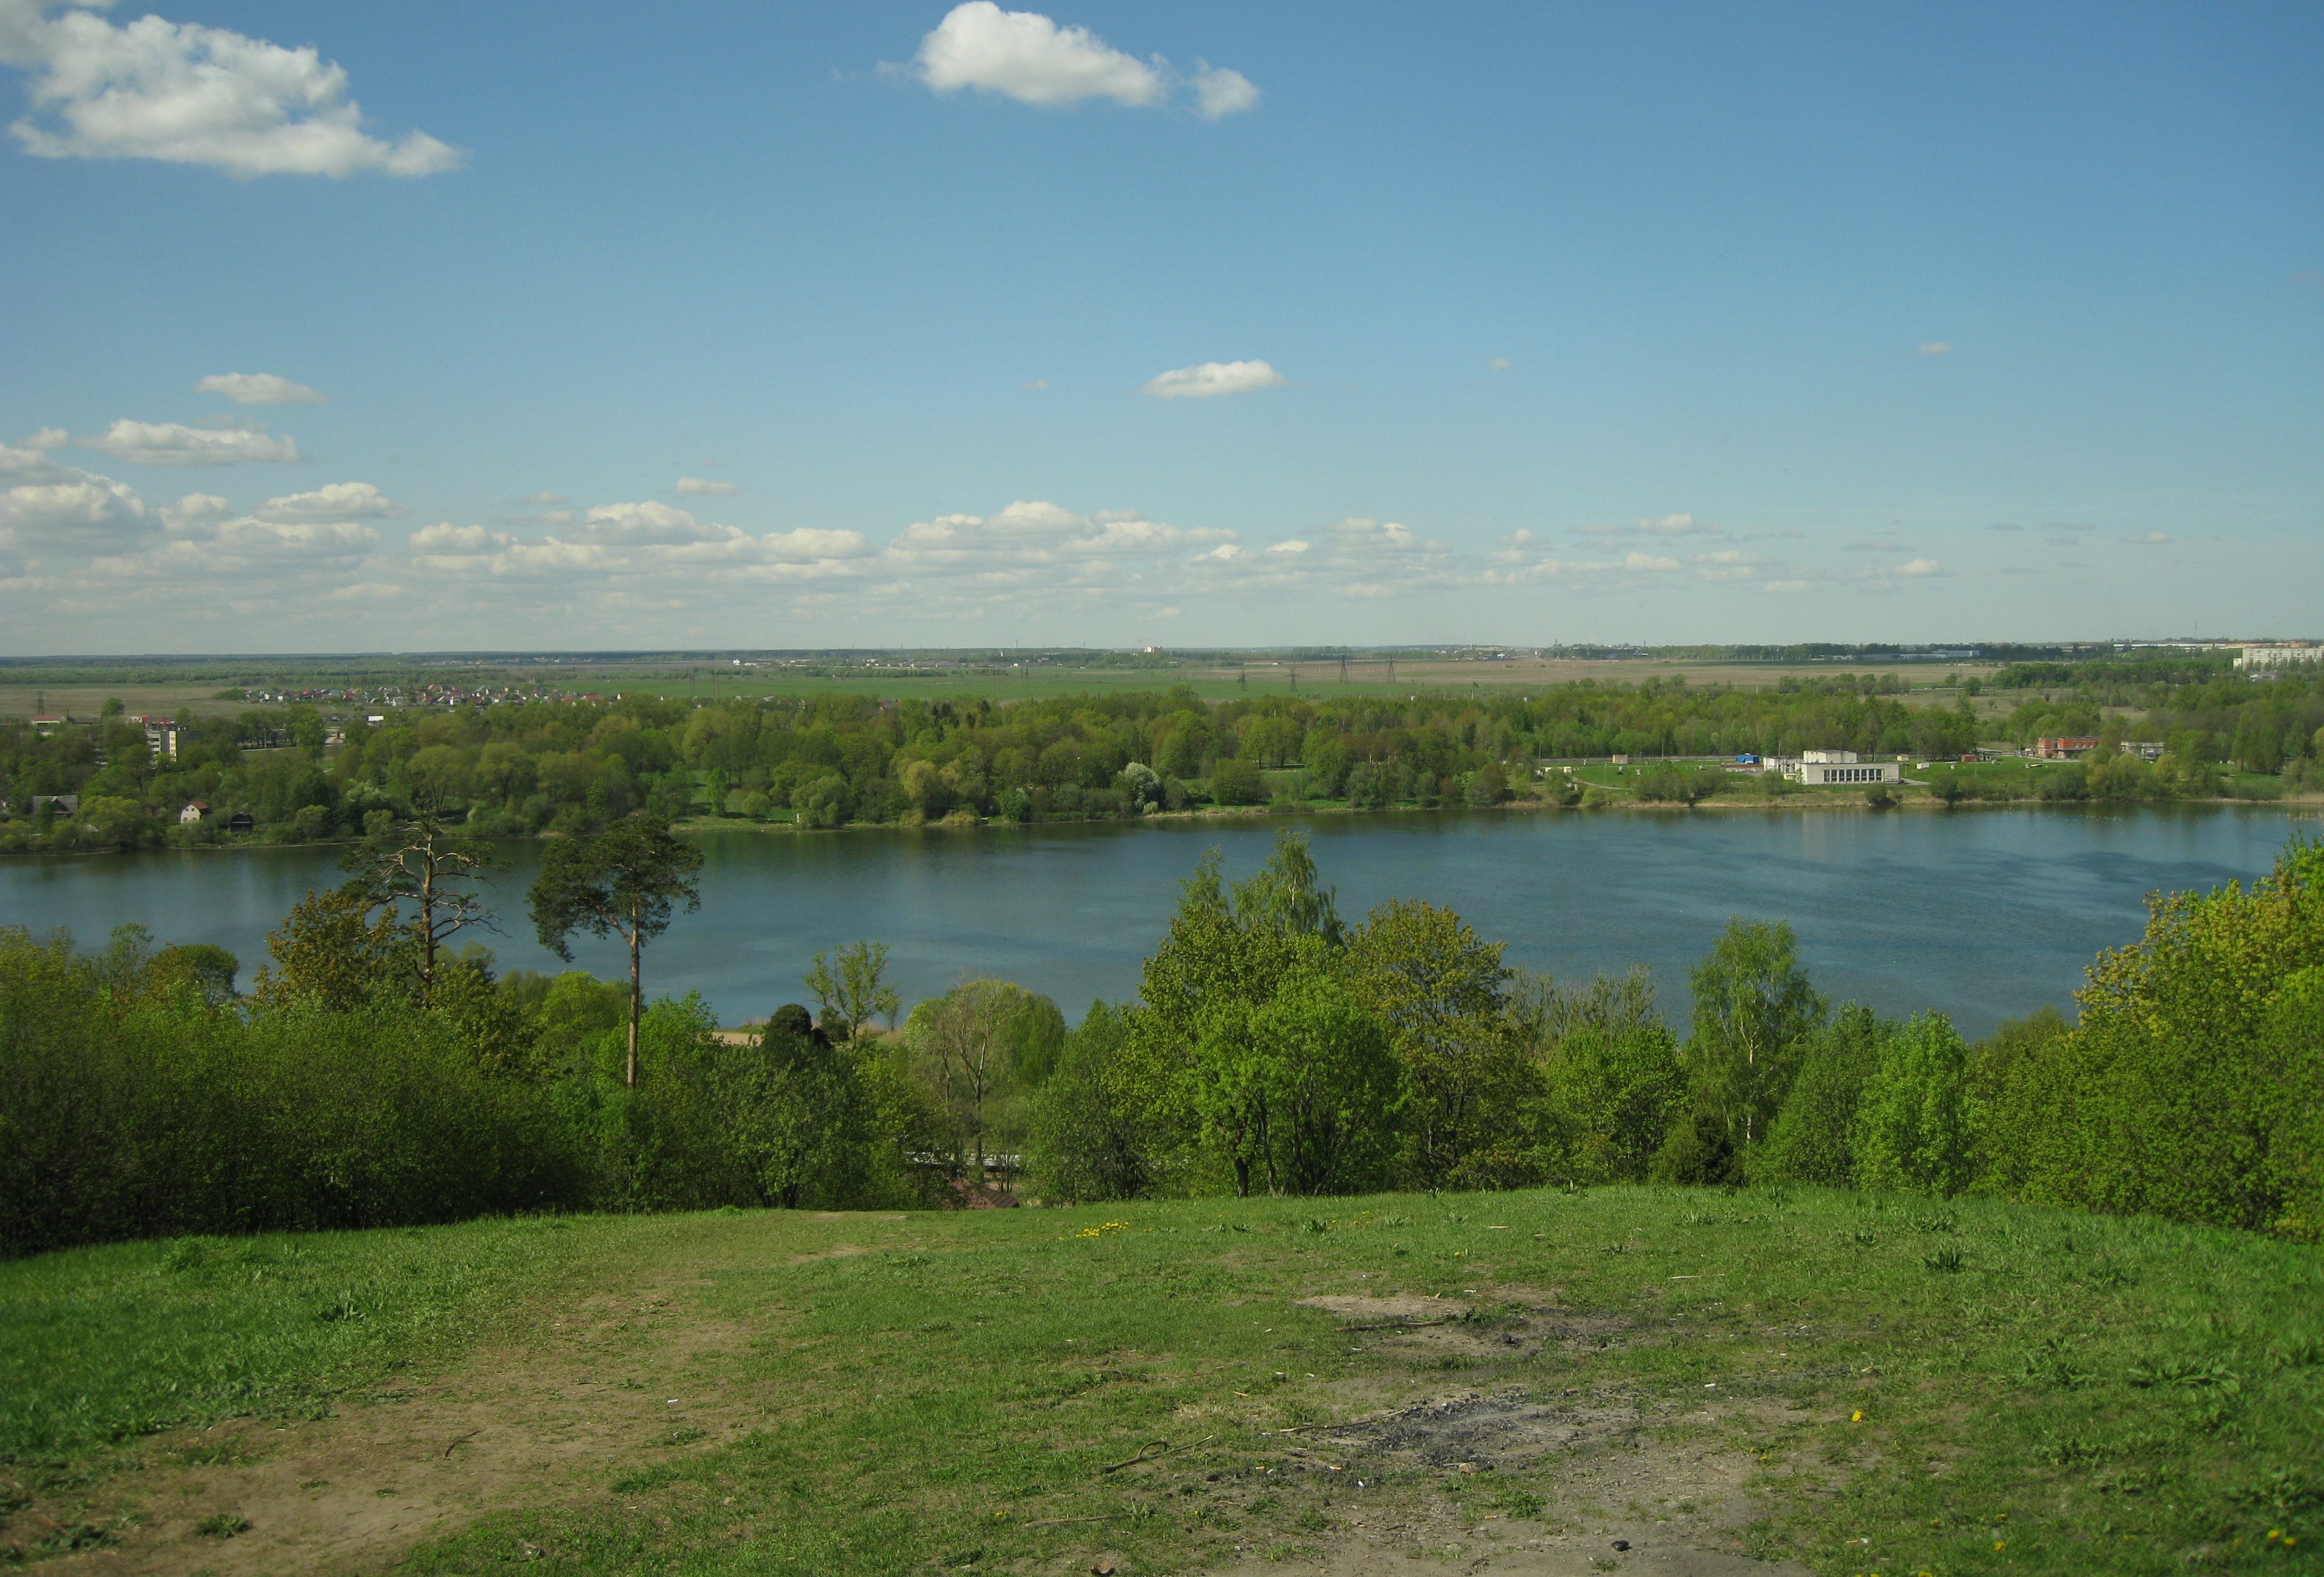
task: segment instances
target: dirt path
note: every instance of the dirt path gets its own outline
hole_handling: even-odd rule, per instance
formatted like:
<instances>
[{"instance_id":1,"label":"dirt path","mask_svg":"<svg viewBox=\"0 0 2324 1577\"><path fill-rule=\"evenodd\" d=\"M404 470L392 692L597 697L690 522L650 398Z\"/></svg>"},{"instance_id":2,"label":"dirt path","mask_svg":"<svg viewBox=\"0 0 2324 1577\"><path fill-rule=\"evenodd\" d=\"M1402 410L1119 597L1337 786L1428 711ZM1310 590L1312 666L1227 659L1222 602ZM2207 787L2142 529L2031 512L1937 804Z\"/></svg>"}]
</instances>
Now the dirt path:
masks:
<instances>
[{"instance_id":1,"label":"dirt path","mask_svg":"<svg viewBox=\"0 0 2324 1577\"><path fill-rule=\"evenodd\" d=\"M236 1419L205 1431L158 1434L142 1444L140 1468L108 1479L84 1495L39 1499L15 1517L0 1543L69 1545L74 1529L95 1529L104 1536L53 1568L134 1574L202 1572L226 1577L378 1572L410 1546L494 1510L604 1496L607 1467L709 1449L767 1421L776 1397L752 1385L744 1354L756 1331L704 1323L691 1314L696 1283L668 1278L659 1283L601 1293L547 1319L521 1342L478 1351L441 1374L342 1399L334 1416L310 1423Z\"/></svg>"}]
</instances>

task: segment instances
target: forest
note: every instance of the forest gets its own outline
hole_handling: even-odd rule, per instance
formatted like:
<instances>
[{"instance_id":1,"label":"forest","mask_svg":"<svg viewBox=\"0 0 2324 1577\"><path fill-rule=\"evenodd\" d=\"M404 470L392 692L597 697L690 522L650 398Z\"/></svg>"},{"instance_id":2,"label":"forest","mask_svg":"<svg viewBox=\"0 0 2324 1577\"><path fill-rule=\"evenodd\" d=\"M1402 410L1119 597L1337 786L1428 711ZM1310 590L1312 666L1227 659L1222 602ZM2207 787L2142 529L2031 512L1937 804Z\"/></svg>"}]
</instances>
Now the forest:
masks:
<instances>
[{"instance_id":1,"label":"forest","mask_svg":"<svg viewBox=\"0 0 2324 1577\"><path fill-rule=\"evenodd\" d=\"M970 980L902 1013L875 941L818 954L796 1003L750 1032L722 1031L699 999L645 1001L653 936L689 896L694 854L642 811L546 865L527 902L553 951L576 926L632 941L632 980L505 972L458 934L479 916L477 846L406 825L350 853L351 881L289 915L245 992L237 960L213 948L160 945L133 925L92 954L62 936L0 930L0 1253L17 1255L119 1238L438 1222L499 1213L775 1207L978 1206L1214 1194L1333 1195L1385 1189L1487 1190L1647 1181L1701 1187L1792 1181L1936 1197L1969 1194L2181 1219L2316 1240L2324 1226L2324 846L2296 837L2253 885L2157 896L2144 936L2093 962L2072 1021L2046 1011L1970 1045L1937 1012L1893 1020L1817 991L1787 926L1732 922L1691 973L1692 1015L1669 1023L1644 972L1571 982L1517 973L1453 911L1415 899L1343 918L1300 835L1286 831L1263 870L1228 884L1213 855L1194 872L1132 1001L1094 1003L1073 1028L1054 1002L1003 981Z\"/></svg>"},{"instance_id":2,"label":"forest","mask_svg":"<svg viewBox=\"0 0 2324 1577\"><path fill-rule=\"evenodd\" d=\"M2216 666L2143 662L2023 665L2024 697L2005 717L1978 714L1969 680L1948 706L1908 703L1899 676L1838 673L1749 689L1652 678L1637 684L1564 683L1531 694L1438 692L1397 699L1274 695L1210 704L1186 689L1015 700L882 700L869 694L700 703L639 696L609 702L519 701L366 714L335 726L312 706L186 719L175 758L161 754L117 706L89 724L0 727L0 853L356 839L411 812L417 796L464 816L472 834L490 837L592 832L641 808L669 817L798 825L1126 817L1213 806L1387 807L1603 802L1542 763L1605 757L1726 759L1838 749L1945 764L1999 737L2023 746L2051 733L2098 738L2098 752L2043 785L1942 770L1927 786L1936 798L2151 799L2273 794L2319 782L2324 675L2249 680ZM1707 775L1681 798L1762 788ZM2137 740L2164 747L2160 761L2118 748Z\"/></svg>"}]
</instances>

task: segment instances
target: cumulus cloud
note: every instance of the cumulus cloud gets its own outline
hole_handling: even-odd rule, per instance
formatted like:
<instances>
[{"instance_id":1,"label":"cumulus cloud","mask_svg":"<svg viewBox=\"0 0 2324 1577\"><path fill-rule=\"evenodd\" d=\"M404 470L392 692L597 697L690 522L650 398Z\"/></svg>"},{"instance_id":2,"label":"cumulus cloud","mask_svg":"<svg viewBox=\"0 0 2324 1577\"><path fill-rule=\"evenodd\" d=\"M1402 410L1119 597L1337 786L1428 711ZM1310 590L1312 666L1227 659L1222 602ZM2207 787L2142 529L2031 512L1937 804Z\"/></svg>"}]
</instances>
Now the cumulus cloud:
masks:
<instances>
[{"instance_id":1,"label":"cumulus cloud","mask_svg":"<svg viewBox=\"0 0 2324 1577\"><path fill-rule=\"evenodd\" d=\"M1046 501L1018 501L989 515L951 514L908 526L881 554L881 569L907 582L948 581L958 590L1028 590L1044 586L1092 586L1113 582L1126 567L1182 558L1193 549L1231 544L1234 533L1207 529L1181 529L1131 511L1102 511L1086 516Z\"/></svg>"},{"instance_id":2,"label":"cumulus cloud","mask_svg":"<svg viewBox=\"0 0 2324 1577\"><path fill-rule=\"evenodd\" d=\"M1893 573L1898 576L1912 577L1921 577L1939 576L1944 572L1939 560L1923 557L1914 558L1904 564L1895 567Z\"/></svg>"},{"instance_id":3,"label":"cumulus cloud","mask_svg":"<svg viewBox=\"0 0 2324 1577\"><path fill-rule=\"evenodd\" d=\"M1144 61L1113 48L1082 25L1062 25L1040 13L1004 11L991 0L971 0L952 9L923 40L908 72L935 92L946 95L966 88L998 94L1037 107L1061 107L1101 97L1131 108L1165 105L1177 87L1191 88L1196 115L1213 120L1252 109L1260 98L1259 89L1240 72L1198 60L1194 76L1181 79L1159 55Z\"/></svg>"},{"instance_id":4,"label":"cumulus cloud","mask_svg":"<svg viewBox=\"0 0 2324 1577\"><path fill-rule=\"evenodd\" d=\"M566 495L549 491L540 491L525 496L517 501L520 505L530 507L546 507L565 504L567 501Z\"/></svg>"},{"instance_id":5,"label":"cumulus cloud","mask_svg":"<svg viewBox=\"0 0 2324 1577\"><path fill-rule=\"evenodd\" d=\"M990 0L970 0L955 7L923 39L914 64L919 79L937 93L950 93L967 87L1000 94L1029 105L1057 107L1100 97L1130 107L1160 103L1167 93L1161 69L1110 47L1083 26L1060 26L1049 17L1033 12L1006 12Z\"/></svg>"},{"instance_id":6,"label":"cumulus cloud","mask_svg":"<svg viewBox=\"0 0 2324 1577\"><path fill-rule=\"evenodd\" d=\"M1513 364L1505 357L1494 356L1488 363L1488 371L1496 372L1508 371Z\"/></svg>"},{"instance_id":7,"label":"cumulus cloud","mask_svg":"<svg viewBox=\"0 0 2324 1577\"><path fill-rule=\"evenodd\" d=\"M408 546L417 564L446 574L483 572L493 576L599 576L730 572L745 578L792 578L844 573L847 563L869 551L861 533L806 529L756 537L732 526L698 521L687 511L651 501L595 506L567 532L529 539L480 526L438 523L411 533Z\"/></svg>"},{"instance_id":8,"label":"cumulus cloud","mask_svg":"<svg viewBox=\"0 0 2324 1577\"><path fill-rule=\"evenodd\" d=\"M124 419L115 421L106 434L78 439L79 447L103 451L132 464L157 466L215 466L248 462L295 462L300 457L294 440L270 437L263 427L194 427L175 423L145 423Z\"/></svg>"},{"instance_id":9,"label":"cumulus cloud","mask_svg":"<svg viewBox=\"0 0 2324 1577\"><path fill-rule=\"evenodd\" d=\"M1203 118L1214 120L1254 108L1261 96L1259 88L1239 71L1213 66L1198 60L1198 69L1193 79L1197 112Z\"/></svg>"},{"instance_id":10,"label":"cumulus cloud","mask_svg":"<svg viewBox=\"0 0 2324 1577\"><path fill-rule=\"evenodd\" d=\"M1140 387L1139 393L1164 400L1207 398L1248 392L1283 385L1288 381L1263 359L1226 363L1210 362L1162 373Z\"/></svg>"},{"instance_id":11,"label":"cumulus cloud","mask_svg":"<svg viewBox=\"0 0 2324 1577\"><path fill-rule=\"evenodd\" d=\"M173 23L151 14L118 27L79 2L58 9L53 0L0 0L0 61L26 70L32 113L13 123L9 132L29 153L44 158L145 159L208 167L245 178L282 173L344 177L362 171L415 177L454 168L460 152L418 130L390 143L366 134L342 67L324 60L313 46L290 50L224 29Z\"/></svg>"},{"instance_id":12,"label":"cumulus cloud","mask_svg":"<svg viewBox=\"0 0 2324 1577\"><path fill-rule=\"evenodd\" d=\"M1624 567L1635 571L1667 572L1676 570L1681 567L1676 559L1634 549L1627 556Z\"/></svg>"},{"instance_id":13,"label":"cumulus cloud","mask_svg":"<svg viewBox=\"0 0 2324 1577\"><path fill-rule=\"evenodd\" d=\"M43 428L16 447L0 443L0 477L27 482L54 481L84 475L69 467L60 466L49 453L69 440L64 429Z\"/></svg>"},{"instance_id":14,"label":"cumulus cloud","mask_svg":"<svg viewBox=\"0 0 2324 1577\"><path fill-rule=\"evenodd\" d=\"M325 403L327 397L317 390L273 374L234 374L205 376L195 384L196 392L219 394L240 405L275 405L295 403Z\"/></svg>"},{"instance_id":15,"label":"cumulus cloud","mask_svg":"<svg viewBox=\"0 0 2324 1577\"><path fill-rule=\"evenodd\" d=\"M317 490L270 499L254 512L260 519L273 521L324 521L395 517L406 512L405 509L368 483L335 483Z\"/></svg>"},{"instance_id":16,"label":"cumulus cloud","mask_svg":"<svg viewBox=\"0 0 2324 1577\"><path fill-rule=\"evenodd\" d=\"M739 484L733 483L687 476L682 476L677 480L675 490L679 495L704 496L729 496L739 494L742 490Z\"/></svg>"},{"instance_id":17,"label":"cumulus cloud","mask_svg":"<svg viewBox=\"0 0 2324 1577\"><path fill-rule=\"evenodd\" d=\"M2171 542L2173 539L2166 533L2157 530L2125 536L2119 540L2125 544L2136 545L2160 545Z\"/></svg>"},{"instance_id":18,"label":"cumulus cloud","mask_svg":"<svg viewBox=\"0 0 2324 1577\"><path fill-rule=\"evenodd\" d=\"M1940 341L1932 341L1921 344L1915 348L1918 355L1931 357L1941 356L1950 354L1953 348L1950 344Z\"/></svg>"},{"instance_id":19,"label":"cumulus cloud","mask_svg":"<svg viewBox=\"0 0 2324 1577\"><path fill-rule=\"evenodd\" d=\"M107 477L69 470L60 479L17 485L0 493L0 546L15 550L104 551L116 549L151 532L146 504L134 489Z\"/></svg>"}]
</instances>

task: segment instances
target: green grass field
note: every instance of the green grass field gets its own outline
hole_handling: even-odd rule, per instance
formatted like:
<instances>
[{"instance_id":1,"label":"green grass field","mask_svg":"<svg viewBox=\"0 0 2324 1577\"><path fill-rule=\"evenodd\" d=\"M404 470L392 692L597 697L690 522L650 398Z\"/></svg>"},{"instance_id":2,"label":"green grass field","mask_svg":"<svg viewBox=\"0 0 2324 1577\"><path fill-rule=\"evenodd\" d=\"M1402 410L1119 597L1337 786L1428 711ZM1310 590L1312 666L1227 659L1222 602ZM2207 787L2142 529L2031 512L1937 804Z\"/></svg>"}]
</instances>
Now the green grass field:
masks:
<instances>
[{"instance_id":1,"label":"green grass field","mask_svg":"<svg viewBox=\"0 0 2324 1577\"><path fill-rule=\"evenodd\" d=\"M26 1561L111 1547L121 1570L477 1572L517 1561L549 1572L1056 1571L1352 1570L1356 1555L1416 1554L1468 1569L1616 1567L1637 1554L1784 1559L1824 1574L2306 1569L2324 1538L2324 1259L2316 1250L2222 1231L1960 1201L1623 1188L1576 1193L1166 1204L908 1216L720 1213L103 1247L0 1267L0 1552Z\"/></svg>"}]
</instances>

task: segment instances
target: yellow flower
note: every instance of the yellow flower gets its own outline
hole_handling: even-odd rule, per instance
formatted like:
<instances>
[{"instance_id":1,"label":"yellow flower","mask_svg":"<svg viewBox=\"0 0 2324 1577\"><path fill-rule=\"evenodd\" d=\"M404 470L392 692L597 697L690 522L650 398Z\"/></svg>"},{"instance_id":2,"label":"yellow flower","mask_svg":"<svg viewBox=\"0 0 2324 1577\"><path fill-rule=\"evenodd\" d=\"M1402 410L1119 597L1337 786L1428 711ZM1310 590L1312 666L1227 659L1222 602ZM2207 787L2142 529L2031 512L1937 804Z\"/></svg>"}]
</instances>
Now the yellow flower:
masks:
<instances>
[{"instance_id":1,"label":"yellow flower","mask_svg":"<svg viewBox=\"0 0 2324 1577\"><path fill-rule=\"evenodd\" d=\"M2000 1552L2006 1550L2007 1545L2003 1541L1995 1541L1993 1547L1996 1552Z\"/></svg>"},{"instance_id":2,"label":"yellow flower","mask_svg":"<svg viewBox=\"0 0 2324 1577\"><path fill-rule=\"evenodd\" d=\"M1853 1412L1849 1420L1851 1424L1859 1423L1863 1421L1865 1415L1860 1409Z\"/></svg>"}]
</instances>

